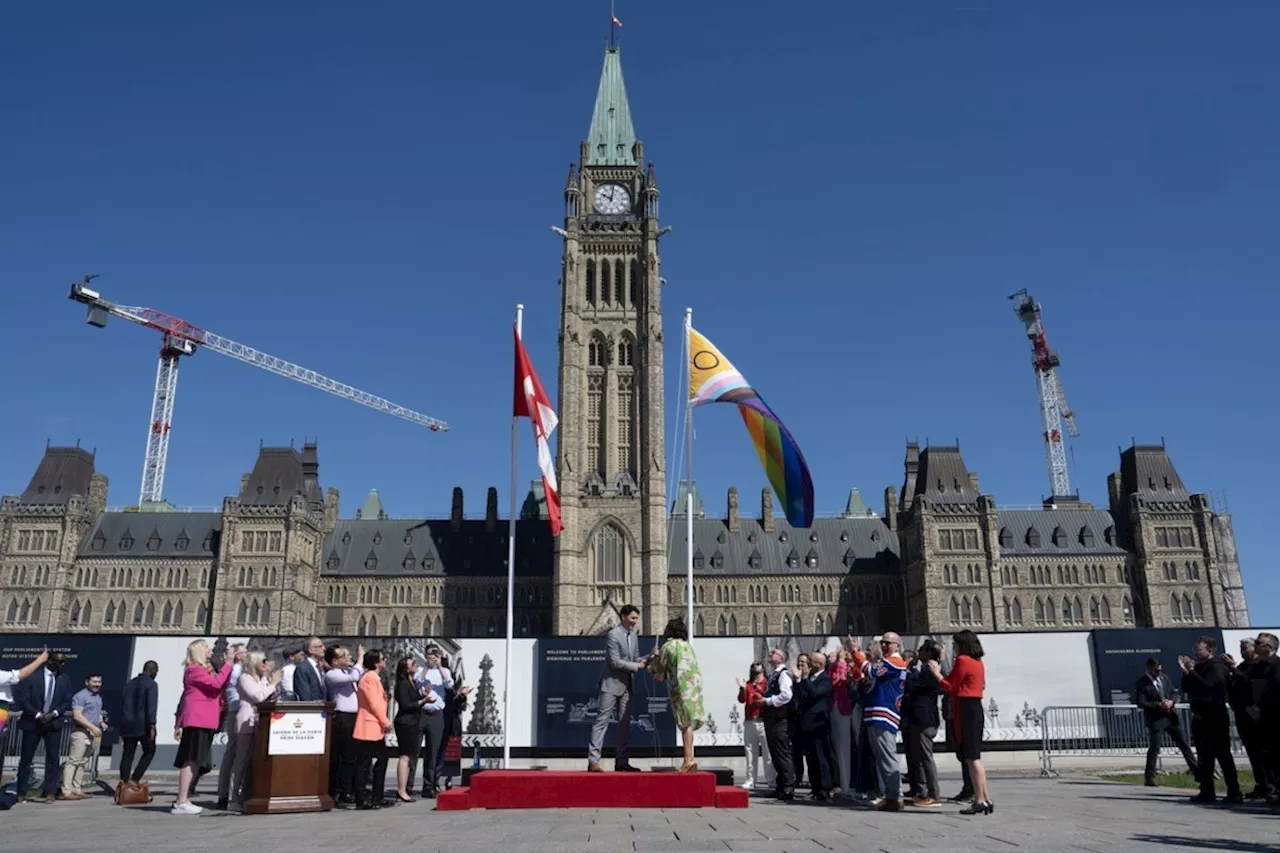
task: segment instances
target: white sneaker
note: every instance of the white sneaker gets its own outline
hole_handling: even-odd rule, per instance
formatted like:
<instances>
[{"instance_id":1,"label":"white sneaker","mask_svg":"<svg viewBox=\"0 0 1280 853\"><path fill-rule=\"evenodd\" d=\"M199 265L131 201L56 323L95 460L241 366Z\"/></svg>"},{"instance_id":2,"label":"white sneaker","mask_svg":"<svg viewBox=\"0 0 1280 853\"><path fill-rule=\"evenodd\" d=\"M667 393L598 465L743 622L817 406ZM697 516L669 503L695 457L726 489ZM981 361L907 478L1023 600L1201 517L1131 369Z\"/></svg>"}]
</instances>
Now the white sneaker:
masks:
<instances>
[{"instance_id":1,"label":"white sneaker","mask_svg":"<svg viewBox=\"0 0 1280 853\"><path fill-rule=\"evenodd\" d=\"M747 781L742 783L740 787L746 790L753 790L755 786L752 781Z\"/></svg>"},{"instance_id":2,"label":"white sneaker","mask_svg":"<svg viewBox=\"0 0 1280 853\"><path fill-rule=\"evenodd\" d=\"M171 814L176 815L197 815L203 813L203 808L187 801L186 803L175 803L171 809Z\"/></svg>"}]
</instances>

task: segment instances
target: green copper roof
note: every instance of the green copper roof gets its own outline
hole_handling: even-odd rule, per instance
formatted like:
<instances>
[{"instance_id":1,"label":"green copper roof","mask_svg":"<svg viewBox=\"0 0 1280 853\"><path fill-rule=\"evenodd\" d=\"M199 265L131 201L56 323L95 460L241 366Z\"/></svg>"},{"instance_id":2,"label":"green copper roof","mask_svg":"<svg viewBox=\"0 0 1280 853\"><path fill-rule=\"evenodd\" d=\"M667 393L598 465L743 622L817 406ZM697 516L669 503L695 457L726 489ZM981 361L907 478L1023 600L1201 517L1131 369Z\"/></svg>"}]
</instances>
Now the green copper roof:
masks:
<instances>
[{"instance_id":1,"label":"green copper roof","mask_svg":"<svg viewBox=\"0 0 1280 853\"><path fill-rule=\"evenodd\" d=\"M842 517L849 518L872 517L875 515L865 502L857 488L853 488L850 492L845 512Z\"/></svg>"},{"instance_id":2,"label":"green copper roof","mask_svg":"<svg viewBox=\"0 0 1280 853\"><path fill-rule=\"evenodd\" d=\"M633 146L637 140L633 126L617 46L613 45L607 48L587 141L589 145L586 165L599 166L635 166Z\"/></svg>"},{"instance_id":3,"label":"green copper roof","mask_svg":"<svg viewBox=\"0 0 1280 853\"><path fill-rule=\"evenodd\" d=\"M689 484L686 480L681 480L678 485L677 494L672 506L672 517L683 518L687 517ZM693 514L695 519L705 518L705 513L702 501L695 482L692 484L693 496Z\"/></svg>"},{"instance_id":4,"label":"green copper roof","mask_svg":"<svg viewBox=\"0 0 1280 853\"><path fill-rule=\"evenodd\" d=\"M369 493L362 507L357 510L357 519L366 520L386 520L388 517L384 509L377 490L373 488Z\"/></svg>"}]
</instances>

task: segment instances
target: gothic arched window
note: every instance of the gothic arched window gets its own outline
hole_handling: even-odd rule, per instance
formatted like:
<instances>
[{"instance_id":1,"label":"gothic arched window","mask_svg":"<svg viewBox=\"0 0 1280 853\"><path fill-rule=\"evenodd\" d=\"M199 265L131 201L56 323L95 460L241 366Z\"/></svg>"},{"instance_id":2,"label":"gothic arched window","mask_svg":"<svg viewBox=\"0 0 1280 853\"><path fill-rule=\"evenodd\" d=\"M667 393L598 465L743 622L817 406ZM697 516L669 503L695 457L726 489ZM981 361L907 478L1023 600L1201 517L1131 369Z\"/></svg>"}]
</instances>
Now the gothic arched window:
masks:
<instances>
[{"instance_id":1,"label":"gothic arched window","mask_svg":"<svg viewBox=\"0 0 1280 853\"><path fill-rule=\"evenodd\" d=\"M586 269L585 298L588 305L596 305L596 264L594 260L588 260L586 263Z\"/></svg>"},{"instance_id":2,"label":"gothic arched window","mask_svg":"<svg viewBox=\"0 0 1280 853\"><path fill-rule=\"evenodd\" d=\"M625 298L626 294L626 261L619 260L616 264L615 287L615 302L618 306L622 306L626 304Z\"/></svg>"},{"instance_id":3,"label":"gothic arched window","mask_svg":"<svg viewBox=\"0 0 1280 853\"><path fill-rule=\"evenodd\" d=\"M628 550L625 538L621 530L614 524L605 524L596 533L592 542L593 575L597 584L626 584L628 576Z\"/></svg>"},{"instance_id":4,"label":"gothic arched window","mask_svg":"<svg viewBox=\"0 0 1280 853\"><path fill-rule=\"evenodd\" d=\"M629 304L633 306L638 305L638 284L641 276L639 260L632 260L630 264L629 293Z\"/></svg>"},{"instance_id":5,"label":"gothic arched window","mask_svg":"<svg viewBox=\"0 0 1280 853\"><path fill-rule=\"evenodd\" d=\"M611 273L612 263L608 260L602 260L599 265L600 281L600 302L605 305L609 302L611 295Z\"/></svg>"}]
</instances>

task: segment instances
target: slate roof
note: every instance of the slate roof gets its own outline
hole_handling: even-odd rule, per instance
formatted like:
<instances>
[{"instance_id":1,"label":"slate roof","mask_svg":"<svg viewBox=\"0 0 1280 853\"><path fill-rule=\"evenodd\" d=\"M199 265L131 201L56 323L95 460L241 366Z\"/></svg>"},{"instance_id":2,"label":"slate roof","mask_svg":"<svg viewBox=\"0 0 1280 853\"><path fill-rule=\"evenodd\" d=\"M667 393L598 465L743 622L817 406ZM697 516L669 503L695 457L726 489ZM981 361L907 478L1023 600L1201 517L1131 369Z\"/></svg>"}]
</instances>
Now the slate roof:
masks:
<instances>
[{"instance_id":1,"label":"slate roof","mask_svg":"<svg viewBox=\"0 0 1280 853\"><path fill-rule=\"evenodd\" d=\"M1123 495L1136 494L1151 502L1172 502L1181 503L1189 501L1189 495L1163 445L1135 445L1121 452L1121 482Z\"/></svg>"},{"instance_id":2,"label":"slate roof","mask_svg":"<svg viewBox=\"0 0 1280 853\"><path fill-rule=\"evenodd\" d=\"M932 504L976 504L979 495L969 482L969 475L958 446L930 446L919 452L918 473L915 480L913 497L926 497Z\"/></svg>"},{"instance_id":3,"label":"slate roof","mask_svg":"<svg viewBox=\"0 0 1280 853\"><path fill-rule=\"evenodd\" d=\"M19 498L23 504L65 505L74 495L88 499L94 468L94 455L80 447L47 447L43 457L25 490Z\"/></svg>"},{"instance_id":4,"label":"slate roof","mask_svg":"<svg viewBox=\"0 0 1280 853\"><path fill-rule=\"evenodd\" d=\"M296 496L304 497L310 509L318 511L323 508L324 498L318 479L317 445L308 442L301 452L292 447L262 447L249 478L239 496L240 504L247 506L285 506Z\"/></svg>"},{"instance_id":5,"label":"slate roof","mask_svg":"<svg viewBox=\"0 0 1280 853\"><path fill-rule=\"evenodd\" d=\"M507 522L500 519L492 531L486 531L487 522L483 520L462 520L456 533L449 520L358 519L338 521L334 532L324 538L321 556L322 575L329 577L445 576L449 577L506 576ZM553 541L548 524L544 520L517 520L516 576L548 576L552 574Z\"/></svg>"},{"instance_id":6,"label":"slate roof","mask_svg":"<svg viewBox=\"0 0 1280 853\"><path fill-rule=\"evenodd\" d=\"M775 532L766 532L758 519L741 518L739 533L730 532L726 519L694 519L694 572L700 575L757 575L795 572L805 574L896 573L900 568L897 536L879 518L845 518L815 519L812 528L794 528L783 519L775 519ZM668 574L684 575L687 564L684 521L673 524L668 564ZM810 565L810 558L816 559L816 565Z\"/></svg>"},{"instance_id":7,"label":"slate roof","mask_svg":"<svg viewBox=\"0 0 1280 853\"><path fill-rule=\"evenodd\" d=\"M214 558L218 552L221 530L221 514L216 512L194 513L170 512L111 512L101 514L81 542L78 551L79 558Z\"/></svg>"},{"instance_id":8,"label":"slate roof","mask_svg":"<svg viewBox=\"0 0 1280 853\"><path fill-rule=\"evenodd\" d=\"M1001 556L1122 556L1128 552L1118 544L1117 526L1110 512L1104 510L1057 509L1053 510L997 510Z\"/></svg>"}]
</instances>

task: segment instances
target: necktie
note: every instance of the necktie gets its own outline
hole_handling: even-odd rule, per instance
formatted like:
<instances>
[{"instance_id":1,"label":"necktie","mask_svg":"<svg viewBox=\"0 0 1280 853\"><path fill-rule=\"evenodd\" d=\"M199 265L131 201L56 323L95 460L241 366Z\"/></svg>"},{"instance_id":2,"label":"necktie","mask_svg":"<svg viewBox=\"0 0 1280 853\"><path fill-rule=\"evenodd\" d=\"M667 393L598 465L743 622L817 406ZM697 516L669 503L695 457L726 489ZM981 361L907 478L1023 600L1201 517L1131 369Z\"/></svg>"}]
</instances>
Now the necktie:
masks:
<instances>
[{"instance_id":1,"label":"necktie","mask_svg":"<svg viewBox=\"0 0 1280 853\"><path fill-rule=\"evenodd\" d=\"M52 673L46 673L46 686L44 706L44 713L47 714L51 712L52 708L55 680Z\"/></svg>"}]
</instances>

